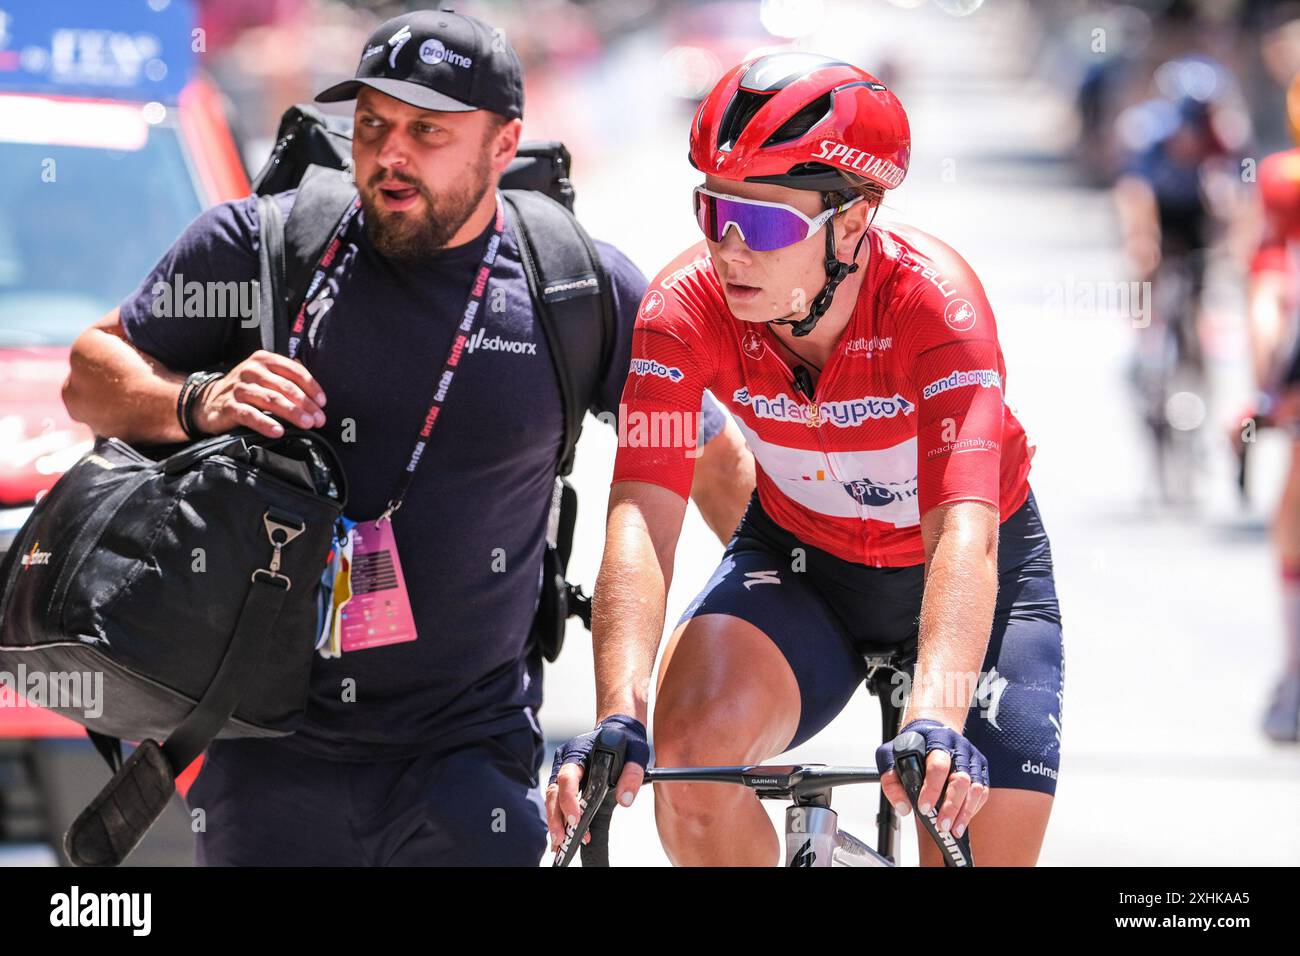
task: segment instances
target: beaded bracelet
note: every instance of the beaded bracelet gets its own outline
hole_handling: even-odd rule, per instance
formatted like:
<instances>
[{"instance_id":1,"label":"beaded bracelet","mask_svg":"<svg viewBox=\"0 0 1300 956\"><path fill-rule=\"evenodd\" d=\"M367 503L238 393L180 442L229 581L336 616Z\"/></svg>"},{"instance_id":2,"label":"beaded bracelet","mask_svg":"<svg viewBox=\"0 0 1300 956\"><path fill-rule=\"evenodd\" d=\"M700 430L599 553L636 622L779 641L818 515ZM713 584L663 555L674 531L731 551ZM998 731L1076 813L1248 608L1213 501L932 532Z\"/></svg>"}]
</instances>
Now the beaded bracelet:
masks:
<instances>
[{"instance_id":1,"label":"beaded bracelet","mask_svg":"<svg viewBox=\"0 0 1300 956\"><path fill-rule=\"evenodd\" d=\"M214 382L224 375L219 372L201 371L193 373L187 377L178 395L177 416L182 429L188 438L194 439L200 436L192 418L193 410L198 398Z\"/></svg>"}]
</instances>

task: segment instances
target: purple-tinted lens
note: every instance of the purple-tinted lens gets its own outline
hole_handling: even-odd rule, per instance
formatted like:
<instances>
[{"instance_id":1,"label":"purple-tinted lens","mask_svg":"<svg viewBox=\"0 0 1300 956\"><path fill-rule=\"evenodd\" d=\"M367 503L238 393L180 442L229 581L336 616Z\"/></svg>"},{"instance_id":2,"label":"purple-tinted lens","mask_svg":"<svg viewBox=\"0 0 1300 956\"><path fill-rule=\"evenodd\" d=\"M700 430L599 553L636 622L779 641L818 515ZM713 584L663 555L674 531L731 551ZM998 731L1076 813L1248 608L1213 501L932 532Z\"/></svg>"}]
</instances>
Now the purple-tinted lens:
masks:
<instances>
[{"instance_id":1,"label":"purple-tinted lens","mask_svg":"<svg viewBox=\"0 0 1300 956\"><path fill-rule=\"evenodd\" d=\"M739 228L744 242L752 251L770 251L782 248L803 240L808 234L808 224L791 210L773 206L755 204L733 199L720 198L697 191L694 195L697 220L704 234L712 241L721 242L726 231L734 224Z\"/></svg>"}]
</instances>

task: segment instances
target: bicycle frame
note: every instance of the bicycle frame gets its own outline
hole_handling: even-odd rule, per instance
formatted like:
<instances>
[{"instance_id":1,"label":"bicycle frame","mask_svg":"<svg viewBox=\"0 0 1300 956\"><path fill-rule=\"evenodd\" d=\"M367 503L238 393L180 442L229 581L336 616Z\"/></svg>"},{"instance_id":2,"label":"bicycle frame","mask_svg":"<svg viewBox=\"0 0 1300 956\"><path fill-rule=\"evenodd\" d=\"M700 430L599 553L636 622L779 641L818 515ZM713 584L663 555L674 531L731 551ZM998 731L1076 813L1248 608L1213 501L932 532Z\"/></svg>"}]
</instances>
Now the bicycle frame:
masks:
<instances>
[{"instance_id":1,"label":"bicycle frame","mask_svg":"<svg viewBox=\"0 0 1300 956\"><path fill-rule=\"evenodd\" d=\"M838 828L838 815L830 806L831 791L834 786L880 782L880 774L875 769L830 767L821 765L763 765L748 767L654 768L646 772L645 783L677 783L700 782L725 783L746 786L754 790L760 799L790 799L794 802L786 809L784 847L785 865L790 867L859 866L890 867L897 865L893 855L898 827L897 816L885 800L890 815L882 828L881 846L873 848L853 835Z\"/></svg>"}]
</instances>

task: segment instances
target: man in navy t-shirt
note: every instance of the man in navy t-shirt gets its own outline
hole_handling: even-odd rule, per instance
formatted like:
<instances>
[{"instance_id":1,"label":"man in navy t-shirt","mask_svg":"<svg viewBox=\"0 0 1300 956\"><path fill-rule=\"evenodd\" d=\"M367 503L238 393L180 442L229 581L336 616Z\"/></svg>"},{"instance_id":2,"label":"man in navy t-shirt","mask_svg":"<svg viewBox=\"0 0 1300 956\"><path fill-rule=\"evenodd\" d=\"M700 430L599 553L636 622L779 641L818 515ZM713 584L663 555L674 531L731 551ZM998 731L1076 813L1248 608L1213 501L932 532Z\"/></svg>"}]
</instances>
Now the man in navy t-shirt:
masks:
<instances>
[{"instance_id":1,"label":"man in navy t-shirt","mask_svg":"<svg viewBox=\"0 0 1300 956\"><path fill-rule=\"evenodd\" d=\"M309 708L301 729L290 738L215 741L188 800L206 812L198 859L209 864L341 865L538 863L546 832L535 791L540 754L540 660L529 644L564 416L556 371L530 297L512 224L506 218L499 242L496 185L518 146L523 105L519 60L503 39L476 19L424 10L382 24L365 46L356 78L321 93L323 102L357 98L353 156L361 207L345 229L311 305L298 359L257 351L203 387L187 416L176 408L187 374L220 366L233 347L239 316L180 315L157 307L160 291L181 283L249 283L258 276L258 210L254 198L217 205L194 221L130 298L77 340L65 396L70 412L98 432L138 442L173 442L243 426L274 436L282 420L319 429L337 447L350 481L348 517L372 522L384 512L412 453L477 274L492 246L497 251L477 321L411 483L390 523L416 638L315 659ZM702 415L699 500L713 529L726 535L737 521L750 491L738 434L710 404ZM636 311L647 282L616 248L596 243L616 308L617 341L591 410L616 411L627 373ZM295 193L274 197L288 217Z\"/></svg>"}]
</instances>

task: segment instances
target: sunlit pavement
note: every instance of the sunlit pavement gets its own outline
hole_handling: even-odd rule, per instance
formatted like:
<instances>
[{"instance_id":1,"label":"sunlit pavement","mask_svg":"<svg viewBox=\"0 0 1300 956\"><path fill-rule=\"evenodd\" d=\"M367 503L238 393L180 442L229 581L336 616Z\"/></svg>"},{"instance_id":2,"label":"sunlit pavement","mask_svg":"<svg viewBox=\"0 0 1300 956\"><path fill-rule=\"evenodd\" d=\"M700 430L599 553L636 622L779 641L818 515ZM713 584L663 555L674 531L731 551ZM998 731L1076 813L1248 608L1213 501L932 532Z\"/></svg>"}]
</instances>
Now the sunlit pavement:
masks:
<instances>
[{"instance_id":1,"label":"sunlit pavement","mask_svg":"<svg viewBox=\"0 0 1300 956\"><path fill-rule=\"evenodd\" d=\"M1067 150L1068 102L1027 74L1037 42L1011 4L997 4L961 20L927 7L908 13L869 3L850 6L871 18L869 31L838 26L817 48L867 65L889 52L902 70L896 86L912 119L915 151L908 179L884 213L933 232L962 252L981 277L997 314L1008 371L1008 398L1038 449L1031 478L1054 549L1067 655L1062 776L1041 862L1050 865L1181 865L1294 864L1300 857L1300 750L1267 744L1256 727L1280 652L1274 572L1264 528L1286 450L1274 435L1260 439L1254 511L1244 512L1236 502L1225 447L1216 436L1229 426L1240 388L1241 343L1231 324L1222 325L1221 385L1199 516L1163 514L1150 504L1146 455L1123 375L1135 328L1123 315L1099 314L1090 298L1099 283L1125 281L1108 198L1072 185ZM648 274L695 239L686 199L698 176L684 160L689 107L668 114L650 102L644 124L629 124L599 169L579 169L580 212L595 234L623 246ZM612 431L589 421L574 478L583 506L571 570L591 589L602 548L604 506L615 447ZM595 702L587 632L570 627L568 648L547 676L547 702L541 716L551 742L591 726ZM880 734L877 703L861 690L840 717L790 759L868 765ZM712 571L721 549L692 509L683 533L668 611L670 625ZM666 864L654 827L651 796L643 792L633 808L617 814L611 853L615 864ZM871 835L876 789L836 792L841 824L864 838ZM650 71L659 55L652 39L640 39L615 54ZM910 824L904 828L904 862L916 860ZM846 48L836 38L871 36L870 47ZM1237 302L1230 293L1220 310L1230 324Z\"/></svg>"}]
</instances>

